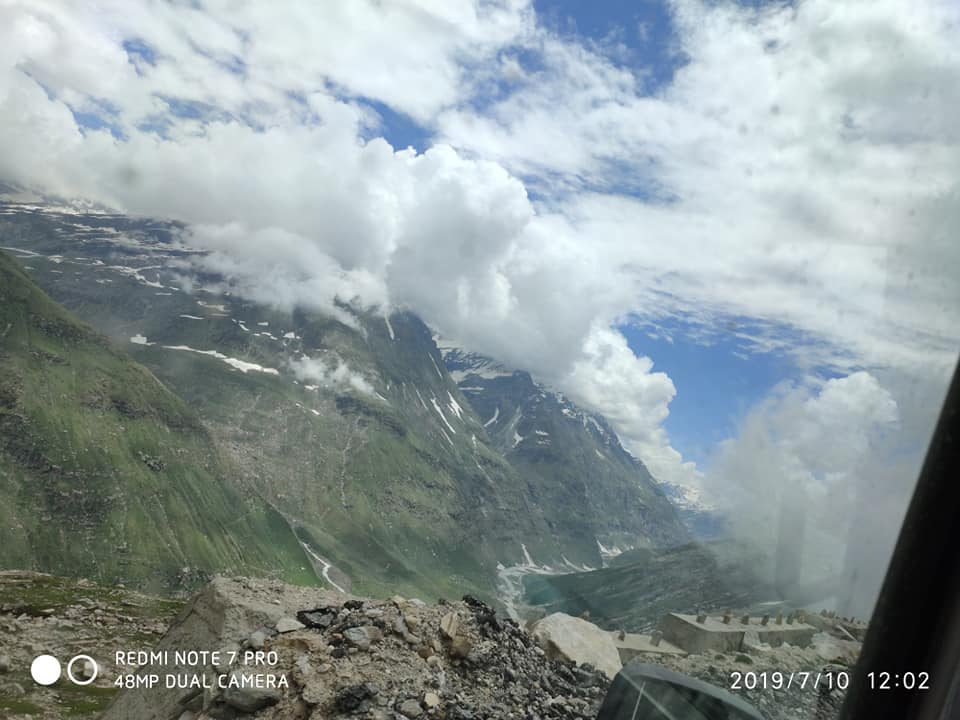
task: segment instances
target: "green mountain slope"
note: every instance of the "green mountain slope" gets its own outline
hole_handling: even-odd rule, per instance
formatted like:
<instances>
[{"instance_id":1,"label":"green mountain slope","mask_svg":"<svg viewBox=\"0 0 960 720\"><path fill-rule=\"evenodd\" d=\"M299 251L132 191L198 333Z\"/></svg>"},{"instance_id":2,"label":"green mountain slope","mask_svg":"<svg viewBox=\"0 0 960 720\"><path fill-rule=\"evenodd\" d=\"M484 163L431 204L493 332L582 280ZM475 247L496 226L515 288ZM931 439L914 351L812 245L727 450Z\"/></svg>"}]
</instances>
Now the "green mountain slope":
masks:
<instances>
[{"instance_id":1,"label":"green mountain slope","mask_svg":"<svg viewBox=\"0 0 960 720\"><path fill-rule=\"evenodd\" d=\"M340 571L334 581L366 593L461 594L466 590L489 595L498 561L520 557L522 542L538 546L549 534L529 508L513 471L501 456L476 437L484 437L480 423L467 408L458 416L448 408L454 403L469 407L451 380L433 368L440 360L426 327L412 315L393 315L391 340L382 316L358 316L363 332L314 313L268 310L221 298L216 302L243 319L242 324L206 313L203 320L142 320L150 345L133 346L135 355L200 410L206 423L243 471L238 480L265 496L285 514L311 548ZM305 359L324 360L328 368L342 367L369 383L375 392L359 391L345 383L294 375L289 369ZM178 346L215 349L222 354L281 370L277 373L240 372L214 357L169 349ZM262 321L294 336L283 342L252 332Z\"/></svg>"},{"instance_id":2,"label":"green mountain slope","mask_svg":"<svg viewBox=\"0 0 960 720\"><path fill-rule=\"evenodd\" d=\"M9 256L0 252L0 567L33 569L165 591L199 580L216 571L240 571L276 575L299 582L315 582L310 564L282 517L257 499L239 495L226 479L230 473L197 416L145 369L47 297Z\"/></svg>"},{"instance_id":3,"label":"green mountain slope","mask_svg":"<svg viewBox=\"0 0 960 720\"><path fill-rule=\"evenodd\" d=\"M280 310L207 288L220 278L192 277L192 294L178 290L184 281L177 251L154 238L152 224L121 225L116 233L97 230L107 220L98 217L86 233L77 228L76 218L33 213L7 216L0 228L40 284L58 300L109 335L195 409L217 446L238 470L230 479L244 494L265 496L294 528L336 585L368 594L461 595L466 591L493 598L498 563L520 562L524 543L543 557L559 557L561 551L530 504L513 469L489 443L480 423L446 371L428 328L412 314L394 314L388 324L382 315L360 314L345 306L339 318L302 309ZM320 367L319 378L298 370L312 364Z\"/></svg>"},{"instance_id":4,"label":"green mountain slope","mask_svg":"<svg viewBox=\"0 0 960 720\"><path fill-rule=\"evenodd\" d=\"M485 412L478 413L449 371L428 327L411 313L383 315L343 305L321 312L278 302L254 302L237 295L221 275L197 271L190 250L171 242L176 226L118 216L26 210L0 202L0 237L17 252L38 283L58 301L123 346L196 412L215 445L237 470L229 479L244 497L264 496L304 541L316 568L332 583L371 595L459 596L468 591L491 599L502 569L535 562L557 568L600 564L598 539L609 546L666 545L685 537L667 501L644 478L632 457L596 439L546 463L508 446L498 428L484 428ZM594 451L609 452L608 466L628 481L609 481Z\"/></svg>"}]
</instances>

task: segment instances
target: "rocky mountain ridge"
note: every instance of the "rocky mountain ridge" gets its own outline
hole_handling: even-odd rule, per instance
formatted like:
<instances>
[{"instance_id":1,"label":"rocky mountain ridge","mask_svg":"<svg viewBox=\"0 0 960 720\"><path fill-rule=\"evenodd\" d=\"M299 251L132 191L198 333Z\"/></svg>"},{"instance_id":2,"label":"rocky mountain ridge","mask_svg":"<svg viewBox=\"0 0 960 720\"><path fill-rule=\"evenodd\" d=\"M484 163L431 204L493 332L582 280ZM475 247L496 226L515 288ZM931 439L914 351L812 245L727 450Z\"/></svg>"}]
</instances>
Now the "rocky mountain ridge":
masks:
<instances>
[{"instance_id":1,"label":"rocky mountain ridge","mask_svg":"<svg viewBox=\"0 0 960 720\"><path fill-rule=\"evenodd\" d=\"M494 446L506 457L541 503L568 511L558 519L581 540L586 551L564 558L563 564L570 570L580 571L601 566L605 560L630 547L672 547L690 540L670 501L643 463L623 447L615 431L601 415L582 409L563 394L536 381L528 372L508 369L496 360L440 341L445 364L471 406L481 418Z\"/></svg>"},{"instance_id":2,"label":"rocky mountain ridge","mask_svg":"<svg viewBox=\"0 0 960 720\"><path fill-rule=\"evenodd\" d=\"M197 271L190 259L197 253L176 240L183 228L172 223L19 202L0 203L0 243L18 258L33 279L56 300L107 335L118 349L146 367L172 395L185 398L230 470L229 476L239 496L261 501L279 531L295 535L297 566L327 585L381 596L395 592L456 596L466 590L492 601L501 570L534 564L558 570L600 566L603 548L669 545L684 537L683 528L640 464L628 458L600 419L576 427L583 452L573 466L529 430L530 439L513 447L506 431L488 424L487 407L455 382L427 327L412 313L381 314L344 305L333 314L297 307L268 306L238 296L224 278ZM540 392L527 375L512 375L518 391L500 393L504 403L528 403ZM566 405L548 399L542 420L560 423ZM135 584L136 579L117 570L113 579ZM270 573L267 563L249 567L250 572ZM145 453L160 463L170 463L161 453ZM579 503L591 511L581 515L570 510ZM557 424L558 443L565 431Z\"/></svg>"}]
</instances>

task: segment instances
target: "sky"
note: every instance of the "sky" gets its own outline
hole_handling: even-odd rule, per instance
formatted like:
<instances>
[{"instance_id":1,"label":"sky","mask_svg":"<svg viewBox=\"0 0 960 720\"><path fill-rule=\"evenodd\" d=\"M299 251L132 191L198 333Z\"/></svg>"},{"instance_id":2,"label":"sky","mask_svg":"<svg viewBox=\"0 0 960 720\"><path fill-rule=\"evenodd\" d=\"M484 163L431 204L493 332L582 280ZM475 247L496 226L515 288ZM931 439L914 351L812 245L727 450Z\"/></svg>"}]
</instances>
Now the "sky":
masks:
<instances>
[{"instance_id":1,"label":"sky","mask_svg":"<svg viewBox=\"0 0 960 720\"><path fill-rule=\"evenodd\" d=\"M811 522L829 542L853 530L835 516L869 492L875 509L856 536L887 552L900 519L959 348L960 125L954 122L960 97L960 6L951 0L799 0L795 2L504 0L409 0L269 3L0 0L0 180L188 224L185 241L208 250L207 265L227 275L237 293L282 306L302 304L339 313L335 300L369 308L414 310L444 335L533 374L610 420L624 442L659 477L716 504L775 506L795 485L822 502ZM750 529L758 538L775 531L773 518Z\"/></svg>"},{"instance_id":2,"label":"sky","mask_svg":"<svg viewBox=\"0 0 960 720\"><path fill-rule=\"evenodd\" d=\"M684 322L675 320L665 321L652 326L628 321L617 326L634 354L656 358L656 366L667 373L679 390L670 404L670 414L663 423L673 446L705 472L717 444L736 433L737 427L751 407L764 398L779 381L798 375L795 363L781 351L751 353L733 334L721 333L707 340L687 336ZM731 319L725 321L730 329L749 320L745 318Z\"/></svg>"}]
</instances>

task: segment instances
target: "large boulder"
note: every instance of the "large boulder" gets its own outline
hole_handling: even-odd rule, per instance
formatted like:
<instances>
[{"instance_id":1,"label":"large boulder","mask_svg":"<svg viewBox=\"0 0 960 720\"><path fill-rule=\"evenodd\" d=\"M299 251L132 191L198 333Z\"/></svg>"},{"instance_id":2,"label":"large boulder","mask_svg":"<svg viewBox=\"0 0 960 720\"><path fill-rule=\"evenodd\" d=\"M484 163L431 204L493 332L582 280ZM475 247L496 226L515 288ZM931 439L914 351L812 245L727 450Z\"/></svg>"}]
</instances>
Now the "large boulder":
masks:
<instances>
[{"instance_id":1,"label":"large boulder","mask_svg":"<svg viewBox=\"0 0 960 720\"><path fill-rule=\"evenodd\" d=\"M224 693L216 681L216 675L230 673L231 667L177 665L174 659L175 650L214 650L218 648L263 647L267 638L278 634L277 628L290 629L289 619L302 609L338 605L351 597L325 589L292 586L273 580L217 577L193 597L153 650L168 652L168 663L142 666L137 675L156 673L164 678L168 675L190 678L205 677L212 690L205 690L202 696L192 689L170 690L140 686L120 691L101 716L101 720L167 720L180 717L184 710L198 713L214 702L247 712L278 702L280 694L274 689L241 688ZM234 670L258 670L252 665L247 668L239 667ZM260 667L259 672L270 673L270 667Z\"/></svg>"},{"instance_id":2,"label":"large boulder","mask_svg":"<svg viewBox=\"0 0 960 720\"><path fill-rule=\"evenodd\" d=\"M611 635L588 621L562 613L553 613L536 622L532 628L532 635L550 658L563 658L581 664L589 663L612 679L622 666L618 652Z\"/></svg>"},{"instance_id":3,"label":"large boulder","mask_svg":"<svg viewBox=\"0 0 960 720\"><path fill-rule=\"evenodd\" d=\"M256 682L256 675L250 671L233 671L227 688L223 694L224 703L243 713L252 713L265 707L278 703L282 697L279 690L273 687L264 687Z\"/></svg>"}]
</instances>

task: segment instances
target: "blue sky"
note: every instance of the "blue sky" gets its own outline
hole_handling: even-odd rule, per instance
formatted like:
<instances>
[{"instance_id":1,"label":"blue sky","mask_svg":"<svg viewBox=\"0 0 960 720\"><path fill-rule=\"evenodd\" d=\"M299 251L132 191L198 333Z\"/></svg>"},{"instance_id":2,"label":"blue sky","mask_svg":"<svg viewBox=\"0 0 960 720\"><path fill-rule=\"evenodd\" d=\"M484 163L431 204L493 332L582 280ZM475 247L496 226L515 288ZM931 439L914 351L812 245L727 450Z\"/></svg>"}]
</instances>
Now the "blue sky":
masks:
<instances>
[{"instance_id":1,"label":"blue sky","mask_svg":"<svg viewBox=\"0 0 960 720\"><path fill-rule=\"evenodd\" d=\"M740 343L731 337L719 334L709 346L689 339L689 328L678 320L658 326L623 325L619 328L636 354L647 356L654 360L654 370L666 372L674 382L677 393L670 406L670 414L664 425L670 436L672 445L687 458L696 462L701 469L706 469L715 444L736 434L737 424L754 403L760 400L774 385L793 374L792 363L780 353L747 353Z\"/></svg>"},{"instance_id":2,"label":"blue sky","mask_svg":"<svg viewBox=\"0 0 960 720\"><path fill-rule=\"evenodd\" d=\"M417 123L408 116L397 112L384 103L369 100L365 102L380 117L380 126L369 133L369 137L383 137L396 149L403 149L411 146L419 153L423 152L431 145L431 134L429 130Z\"/></svg>"},{"instance_id":3,"label":"blue sky","mask_svg":"<svg viewBox=\"0 0 960 720\"><path fill-rule=\"evenodd\" d=\"M687 56L682 52L667 4L656 0L605 0L601 2L586 2L582 0L535 0L534 5L539 23L564 39L596 46L616 65L627 67L638 74L641 94L654 94L672 81L675 70L687 62ZM370 135L383 137L396 148L414 147L420 153L430 146L431 131L408 116L393 110L389 105L363 97L364 102L380 116L382 124ZM515 50L514 52L527 69L537 70L539 58L532 53ZM472 105L481 108L496 98L480 96L472 99ZM632 188L634 194L643 194L643 188Z\"/></svg>"},{"instance_id":4,"label":"blue sky","mask_svg":"<svg viewBox=\"0 0 960 720\"><path fill-rule=\"evenodd\" d=\"M686 56L681 50L670 12L666 3L655 0L605 0L599 3L580 0L536 0L535 7L542 23L561 36L590 41L609 47L622 46L623 52L613 52L609 55L617 64L644 71L643 92L650 94L654 93L672 80L675 70L686 62Z\"/></svg>"},{"instance_id":5,"label":"blue sky","mask_svg":"<svg viewBox=\"0 0 960 720\"><path fill-rule=\"evenodd\" d=\"M760 328L755 321L745 317L730 317L717 322L717 328L707 335L695 324L673 319L651 324L633 318L617 326L635 354L654 359L654 371L666 372L674 383L677 393L670 406L670 414L664 424L673 445L685 458L695 461L702 471L708 471L717 443L736 436L741 422L747 413L779 383L800 381L809 375L825 380L843 375L826 366L800 368L795 354L781 348L758 351L750 347L751 343L733 334L739 332L769 336L773 331L784 348L797 348L813 341L790 327Z\"/></svg>"}]
</instances>

